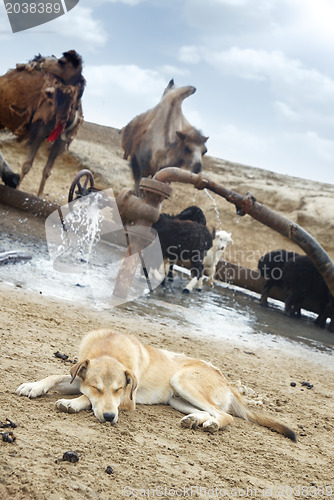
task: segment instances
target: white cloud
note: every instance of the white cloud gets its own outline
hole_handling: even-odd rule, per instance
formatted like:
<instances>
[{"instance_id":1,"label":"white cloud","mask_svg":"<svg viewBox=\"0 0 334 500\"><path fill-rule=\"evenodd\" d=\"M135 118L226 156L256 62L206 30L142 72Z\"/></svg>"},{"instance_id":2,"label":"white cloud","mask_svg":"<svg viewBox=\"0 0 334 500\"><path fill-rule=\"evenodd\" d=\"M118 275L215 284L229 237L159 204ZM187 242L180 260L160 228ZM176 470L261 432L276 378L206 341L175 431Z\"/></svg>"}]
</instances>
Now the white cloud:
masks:
<instances>
[{"instance_id":1,"label":"white cloud","mask_svg":"<svg viewBox=\"0 0 334 500\"><path fill-rule=\"evenodd\" d=\"M201 61L202 57L201 53L201 49L195 46L184 46L180 48L179 53L179 59L181 62L193 64L197 64Z\"/></svg>"},{"instance_id":2,"label":"white cloud","mask_svg":"<svg viewBox=\"0 0 334 500\"><path fill-rule=\"evenodd\" d=\"M93 9L79 5L65 15L57 19L52 22L52 30L65 38L74 39L74 40L84 42L90 49L103 46L105 45L108 39L108 34L103 25L102 21L95 19L93 15Z\"/></svg>"},{"instance_id":3,"label":"white cloud","mask_svg":"<svg viewBox=\"0 0 334 500\"><path fill-rule=\"evenodd\" d=\"M296 76L303 70L302 65L299 61L287 58L282 52L277 50L270 52L263 50L259 50L248 48L241 48L234 46L227 50L221 51L214 51L202 50L205 60L220 70L239 77L252 80L264 80L269 79L274 80L277 76L287 81L295 80Z\"/></svg>"},{"instance_id":4,"label":"white cloud","mask_svg":"<svg viewBox=\"0 0 334 500\"><path fill-rule=\"evenodd\" d=\"M110 84L117 86L127 93L145 96L161 96L166 85L165 81L157 71L141 68L135 65L102 65L98 66L88 65L85 69L85 75L89 83L90 92L96 95L104 95Z\"/></svg>"},{"instance_id":5,"label":"white cloud","mask_svg":"<svg viewBox=\"0 0 334 500\"><path fill-rule=\"evenodd\" d=\"M210 141L210 154L215 155L219 154L221 156L225 159L232 160L242 163L249 164L252 162L252 158L257 158L258 155L266 149L266 139L252 133L244 127L240 127L234 123L227 123L216 127L212 135L209 129Z\"/></svg>"},{"instance_id":6,"label":"white cloud","mask_svg":"<svg viewBox=\"0 0 334 500\"><path fill-rule=\"evenodd\" d=\"M233 123L218 126L211 123L211 127L214 132L208 131L210 136L209 143L209 153L224 159L299 177L312 179L324 182L334 183L334 169L332 168L334 155L334 141L322 138L317 132L313 131L289 133L282 132L274 133L269 129L261 135L251 132L246 128Z\"/></svg>"},{"instance_id":7,"label":"white cloud","mask_svg":"<svg viewBox=\"0 0 334 500\"><path fill-rule=\"evenodd\" d=\"M292 0L292 5L297 8L299 29L312 36L319 38L328 43L334 43L334 37L333 23L334 17L334 5L332 0Z\"/></svg>"},{"instance_id":8,"label":"white cloud","mask_svg":"<svg viewBox=\"0 0 334 500\"><path fill-rule=\"evenodd\" d=\"M155 106L161 99L163 92L169 81L176 73L166 75L166 69L176 69L174 68L164 68L156 70L147 69L134 65L86 65L84 73L87 83L83 99L85 120L118 128L122 127L135 116ZM184 112L189 122L200 129L203 121L198 110L193 107L192 102L187 99L183 106Z\"/></svg>"},{"instance_id":9,"label":"white cloud","mask_svg":"<svg viewBox=\"0 0 334 500\"><path fill-rule=\"evenodd\" d=\"M115 3L119 2L124 3L130 5L136 5L146 0L106 0L110 3Z\"/></svg>"},{"instance_id":10,"label":"white cloud","mask_svg":"<svg viewBox=\"0 0 334 500\"><path fill-rule=\"evenodd\" d=\"M191 61L193 55L192 62L206 61L217 69L229 74L245 79L262 81L269 80L275 88L283 84L285 87L292 86L298 83L304 89L310 87L318 88L318 92L310 94L310 99L322 100L324 95L334 98L334 81L325 75L314 69L308 68L299 60L290 58L281 51L277 50L269 51L259 49L241 48L236 46L232 47L227 50L217 51L211 50L205 47L187 46L180 48L179 55L179 59L183 62Z\"/></svg>"},{"instance_id":11,"label":"white cloud","mask_svg":"<svg viewBox=\"0 0 334 500\"><path fill-rule=\"evenodd\" d=\"M298 113L289 106L286 102L281 101L277 101L274 103L274 107L278 113L280 115L289 120L295 122L295 121L299 121L300 117Z\"/></svg>"},{"instance_id":12,"label":"white cloud","mask_svg":"<svg viewBox=\"0 0 334 500\"><path fill-rule=\"evenodd\" d=\"M204 31L210 36L218 36L222 37L237 36L242 36L246 33L251 33L258 30L272 32L276 21L276 6L280 6L281 11L284 6L286 0L205 0L185 0L185 13L188 23L199 28L202 32Z\"/></svg>"},{"instance_id":13,"label":"white cloud","mask_svg":"<svg viewBox=\"0 0 334 500\"><path fill-rule=\"evenodd\" d=\"M299 116L306 120L317 121L323 124L334 125L334 80L328 76L315 69L307 67L298 59L289 58L281 50L270 51L236 47L221 51L212 51L205 47L188 47L180 49L179 57L182 62L187 62L187 54L194 53L194 59L198 64L201 60L206 62L223 73L234 77L257 82L263 82L268 84L274 101L281 112L291 119L293 112L295 120ZM276 103L284 103L284 110L281 104Z\"/></svg>"},{"instance_id":14,"label":"white cloud","mask_svg":"<svg viewBox=\"0 0 334 500\"><path fill-rule=\"evenodd\" d=\"M94 0L94 6L97 6L110 3L121 3L129 5L129 6L133 6L141 3L147 1L145 0ZM85 5L90 6L92 5L92 1L90 0L80 0L80 5Z\"/></svg>"},{"instance_id":15,"label":"white cloud","mask_svg":"<svg viewBox=\"0 0 334 500\"><path fill-rule=\"evenodd\" d=\"M0 40L5 40L9 38L12 32L11 31L10 23L9 22L4 5L1 1L0 3Z\"/></svg>"},{"instance_id":16,"label":"white cloud","mask_svg":"<svg viewBox=\"0 0 334 500\"><path fill-rule=\"evenodd\" d=\"M188 69L182 68L176 66L168 65L163 65L158 68L159 72L160 72L168 78L168 79L175 78L175 76L183 76L181 77L188 75L190 73Z\"/></svg>"},{"instance_id":17,"label":"white cloud","mask_svg":"<svg viewBox=\"0 0 334 500\"><path fill-rule=\"evenodd\" d=\"M328 163L332 168L334 156L334 141L330 140L320 137L318 133L314 131L308 131L301 137L305 142L305 146L307 143L307 148L311 150L319 159ZM332 176L332 180L334 180L334 173ZM315 169L318 167L315 163ZM331 168L331 169L333 173L333 169Z\"/></svg>"},{"instance_id":18,"label":"white cloud","mask_svg":"<svg viewBox=\"0 0 334 500\"><path fill-rule=\"evenodd\" d=\"M84 110L86 120L96 122L102 124L121 128L136 115L154 106L159 101L168 82L158 71L141 68L135 65L106 65L96 66L88 65L85 69L84 73L88 83L84 93Z\"/></svg>"},{"instance_id":19,"label":"white cloud","mask_svg":"<svg viewBox=\"0 0 334 500\"><path fill-rule=\"evenodd\" d=\"M273 7L277 2L277 0L257 0L257 1L255 5L254 0L210 0L212 5L216 4L217 5L227 5L237 9L241 7L245 7L245 6L254 8L255 9L269 9Z\"/></svg>"}]
</instances>

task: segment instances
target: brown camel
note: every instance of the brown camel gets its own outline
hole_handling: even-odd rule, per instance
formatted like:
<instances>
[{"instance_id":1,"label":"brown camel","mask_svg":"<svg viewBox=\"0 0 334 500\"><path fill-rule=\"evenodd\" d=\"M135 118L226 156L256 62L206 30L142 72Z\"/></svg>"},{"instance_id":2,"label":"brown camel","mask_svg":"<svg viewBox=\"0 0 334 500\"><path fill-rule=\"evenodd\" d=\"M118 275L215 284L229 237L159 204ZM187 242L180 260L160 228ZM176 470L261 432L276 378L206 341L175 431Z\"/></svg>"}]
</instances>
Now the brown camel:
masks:
<instances>
[{"instance_id":1,"label":"brown camel","mask_svg":"<svg viewBox=\"0 0 334 500\"><path fill-rule=\"evenodd\" d=\"M135 183L135 188L138 194L140 178L155 174L158 170L170 166L182 167L186 166L196 173L200 172L202 167L202 157L207 151L205 144L208 138L204 136L186 120L181 109L183 100L193 94L197 90L192 86L176 88L172 79L165 90L161 100L155 107L137 116L128 124L124 128L122 132L122 145L124 152L124 159L130 158L133 175Z\"/></svg>"},{"instance_id":2,"label":"brown camel","mask_svg":"<svg viewBox=\"0 0 334 500\"><path fill-rule=\"evenodd\" d=\"M70 144L83 120L81 99L86 81L82 75L82 60L75 50L64 52L62 58L37 56L27 64L19 64L4 75L0 77L0 128L7 128L17 136L19 141L26 140L29 146L28 154L21 169L20 182L31 168L36 154L43 141L47 140L52 143L47 161L43 171L42 179L38 191L38 197L43 193L46 180L49 176L55 160ZM18 184L18 174L10 174L7 168L4 183L15 188Z\"/></svg>"}]
</instances>

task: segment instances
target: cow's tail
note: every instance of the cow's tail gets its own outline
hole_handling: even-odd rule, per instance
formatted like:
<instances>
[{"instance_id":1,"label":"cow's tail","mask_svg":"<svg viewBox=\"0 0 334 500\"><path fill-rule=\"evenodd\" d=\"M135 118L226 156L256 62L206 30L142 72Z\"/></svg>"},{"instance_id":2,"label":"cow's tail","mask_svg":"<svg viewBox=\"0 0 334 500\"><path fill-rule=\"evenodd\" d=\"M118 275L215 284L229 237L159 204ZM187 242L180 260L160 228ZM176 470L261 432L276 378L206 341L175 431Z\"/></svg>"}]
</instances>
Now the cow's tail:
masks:
<instances>
[{"instance_id":1,"label":"cow's tail","mask_svg":"<svg viewBox=\"0 0 334 500\"><path fill-rule=\"evenodd\" d=\"M295 442L297 441L296 435L294 431L285 425L277 421L277 420L259 412L256 412L247 407L246 402L237 389L231 387L232 397L231 405L229 410L231 414L262 426L266 427L275 431L281 434Z\"/></svg>"}]
</instances>

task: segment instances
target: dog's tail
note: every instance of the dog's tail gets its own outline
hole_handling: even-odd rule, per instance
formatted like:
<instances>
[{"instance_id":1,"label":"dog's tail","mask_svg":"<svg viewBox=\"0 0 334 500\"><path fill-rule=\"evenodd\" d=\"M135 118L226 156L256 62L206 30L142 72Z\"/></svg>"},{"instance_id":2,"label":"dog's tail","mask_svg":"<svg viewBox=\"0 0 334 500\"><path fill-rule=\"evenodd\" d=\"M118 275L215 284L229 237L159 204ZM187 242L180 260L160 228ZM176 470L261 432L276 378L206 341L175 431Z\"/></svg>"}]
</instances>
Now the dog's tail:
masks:
<instances>
[{"instance_id":1,"label":"dog's tail","mask_svg":"<svg viewBox=\"0 0 334 500\"><path fill-rule=\"evenodd\" d=\"M295 442L297 441L296 435L294 431L285 425L278 422L278 421L271 417L261 413L252 411L251 409L247 407L246 402L237 389L230 387L232 394L233 395L229 412L236 416L265 427L272 429L290 439Z\"/></svg>"}]
</instances>

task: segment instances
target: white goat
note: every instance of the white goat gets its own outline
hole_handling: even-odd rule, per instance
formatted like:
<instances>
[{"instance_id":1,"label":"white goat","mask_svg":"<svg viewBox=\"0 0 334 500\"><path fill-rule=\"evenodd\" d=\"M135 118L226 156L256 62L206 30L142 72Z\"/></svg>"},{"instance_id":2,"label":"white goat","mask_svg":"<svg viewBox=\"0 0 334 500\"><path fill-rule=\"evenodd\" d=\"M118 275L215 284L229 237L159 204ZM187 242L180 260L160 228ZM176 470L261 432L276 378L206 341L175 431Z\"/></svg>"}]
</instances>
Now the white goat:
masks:
<instances>
[{"instance_id":1,"label":"white goat","mask_svg":"<svg viewBox=\"0 0 334 500\"><path fill-rule=\"evenodd\" d=\"M233 241L231 237L231 233L222 230L216 232L212 247L208 251L203 261L204 272L208 277L208 284L213 287L213 282L218 262L222 259L223 254L225 250L229 244L233 244Z\"/></svg>"}]
</instances>

